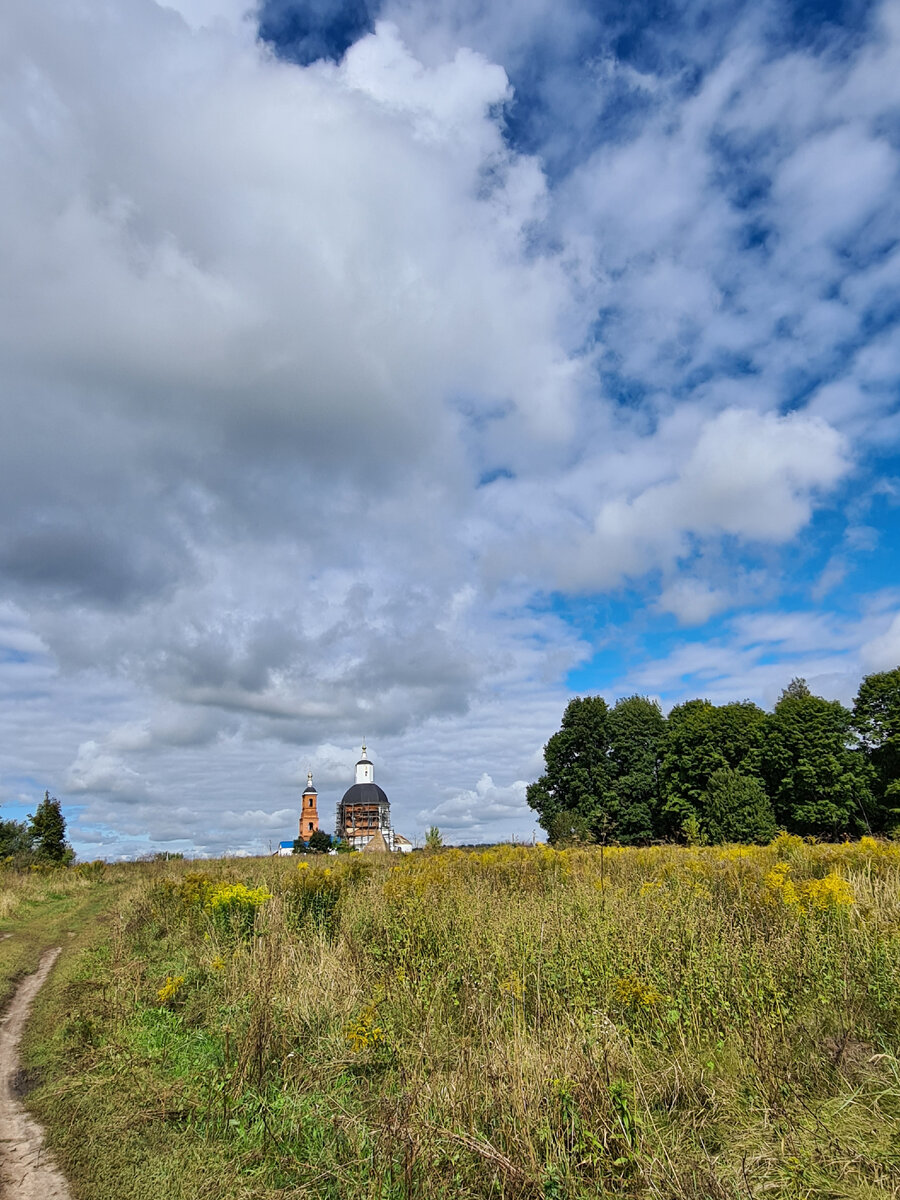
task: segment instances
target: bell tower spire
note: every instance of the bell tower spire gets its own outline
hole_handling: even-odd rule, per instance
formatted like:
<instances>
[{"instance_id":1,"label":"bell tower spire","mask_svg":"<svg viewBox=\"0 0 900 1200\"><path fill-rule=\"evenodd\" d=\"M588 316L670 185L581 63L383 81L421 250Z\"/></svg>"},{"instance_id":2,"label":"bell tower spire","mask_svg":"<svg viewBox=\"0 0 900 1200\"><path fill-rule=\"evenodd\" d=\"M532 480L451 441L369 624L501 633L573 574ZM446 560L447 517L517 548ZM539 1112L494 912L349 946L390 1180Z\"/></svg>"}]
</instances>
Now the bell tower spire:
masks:
<instances>
[{"instance_id":1,"label":"bell tower spire","mask_svg":"<svg viewBox=\"0 0 900 1200\"><path fill-rule=\"evenodd\" d=\"M367 756L367 749L365 739L362 744L362 756L356 765L356 769L355 780L356 784L372 783L374 778L373 769L373 765Z\"/></svg>"},{"instance_id":2,"label":"bell tower spire","mask_svg":"<svg viewBox=\"0 0 900 1200\"><path fill-rule=\"evenodd\" d=\"M307 843L311 835L319 829L319 819L317 809L317 791L313 784L312 772L308 771L306 787L303 794L301 803L302 807L299 822L299 838Z\"/></svg>"}]
</instances>

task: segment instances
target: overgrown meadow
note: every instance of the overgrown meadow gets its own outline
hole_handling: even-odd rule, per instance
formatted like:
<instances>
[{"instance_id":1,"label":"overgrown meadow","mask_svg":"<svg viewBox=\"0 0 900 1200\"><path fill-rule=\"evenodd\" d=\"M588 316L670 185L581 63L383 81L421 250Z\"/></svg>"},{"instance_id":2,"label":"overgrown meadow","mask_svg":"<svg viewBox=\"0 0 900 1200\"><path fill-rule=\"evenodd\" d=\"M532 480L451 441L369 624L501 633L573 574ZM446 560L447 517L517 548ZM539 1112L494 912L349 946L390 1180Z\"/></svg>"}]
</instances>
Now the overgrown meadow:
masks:
<instances>
[{"instance_id":1,"label":"overgrown meadow","mask_svg":"<svg viewBox=\"0 0 900 1200\"><path fill-rule=\"evenodd\" d=\"M416 854L398 861L367 856L136 866L105 930L63 970L38 1019L30 1054L46 1080L32 1098L81 1197L355 1198L448 1197L900 1197L900 846L867 838L847 845L813 845L784 834L768 847L554 850L540 847Z\"/></svg>"}]
</instances>

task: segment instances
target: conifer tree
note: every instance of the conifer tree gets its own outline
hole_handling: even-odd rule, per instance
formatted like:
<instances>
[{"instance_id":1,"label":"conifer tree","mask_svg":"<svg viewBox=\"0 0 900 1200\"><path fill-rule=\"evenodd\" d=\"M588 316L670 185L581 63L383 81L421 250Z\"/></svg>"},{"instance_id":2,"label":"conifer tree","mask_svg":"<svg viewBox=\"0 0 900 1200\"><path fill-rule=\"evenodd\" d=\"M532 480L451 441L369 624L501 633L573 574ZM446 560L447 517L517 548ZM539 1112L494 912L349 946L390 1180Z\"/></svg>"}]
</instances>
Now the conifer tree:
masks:
<instances>
[{"instance_id":1,"label":"conifer tree","mask_svg":"<svg viewBox=\"0 0 900 1200\"><path fill-rule=\"evenodd\" d=\"M66 824L58 799L50 797L47 790L45 796L39 805L34 815L29 814L30 825L29 831L36 858L55 863L63 863L72 858L72 852L66 840Z\"/></svg>"}]
</instances>

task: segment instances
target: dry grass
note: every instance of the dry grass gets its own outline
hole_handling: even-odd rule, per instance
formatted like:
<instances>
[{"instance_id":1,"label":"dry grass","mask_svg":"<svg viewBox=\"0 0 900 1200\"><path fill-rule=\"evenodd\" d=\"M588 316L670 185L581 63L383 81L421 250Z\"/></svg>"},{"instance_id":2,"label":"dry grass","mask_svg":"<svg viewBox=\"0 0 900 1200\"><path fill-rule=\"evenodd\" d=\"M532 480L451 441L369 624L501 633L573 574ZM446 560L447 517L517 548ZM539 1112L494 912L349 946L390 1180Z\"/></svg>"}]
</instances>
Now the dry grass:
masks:
<instances>
[{"instance_id":1,"label":"dry grass","mask_svg":"<svg viewBox=\"0 0 900 1200\"><path fill-rule=\"evenodd\" d=\"M898 1033L900 1026L900 847L870 840L844 846L812 846L784 836L770 847L567 851L507 847L481 854L452 851L382 863L360 858L252 861L134 868L130 896L111 932L72 966L43 1017L52 1034L42 1057L53 1079L36 1098L85 1197L405 1197L849 1197L900 1196Z\"/></svg>"},{"instance_id":2,"label":"dry grass","mask_svg":"<svg viewBox=\"0 0 900 1200\"><path fill-rule=\"evenodd\" d=\"M8 924L35 906L43 906L50 897L61 899L84 894L91 890L92 880L107 873L104 868L98 869L91 867L71 870L38 867L22 870L4 868L0 864L0 923Z\"/></svg>"}]
</instances>

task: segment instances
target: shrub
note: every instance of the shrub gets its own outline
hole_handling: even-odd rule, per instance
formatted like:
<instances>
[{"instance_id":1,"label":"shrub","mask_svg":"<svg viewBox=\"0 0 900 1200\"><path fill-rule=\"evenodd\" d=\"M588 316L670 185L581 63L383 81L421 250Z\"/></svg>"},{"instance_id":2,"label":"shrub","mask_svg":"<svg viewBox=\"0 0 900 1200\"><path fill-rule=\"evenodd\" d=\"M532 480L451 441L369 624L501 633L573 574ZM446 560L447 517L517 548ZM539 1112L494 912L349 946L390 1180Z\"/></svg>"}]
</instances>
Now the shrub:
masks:
<instances>
[{"instance_id":1,"label":"shrub","mask_svg":"<svg viewBox=\"0 0 900 1200\"><path fill-rule=\"evenodd\" d=\"M739 771L726 767L715 771L710 778L708 788L702 800L705 827L710 841L714 843L728 842L766 845L775 837L776 825L773 809L762 784L756 777L742 775Z\"/></svg>"}]
</instances>

